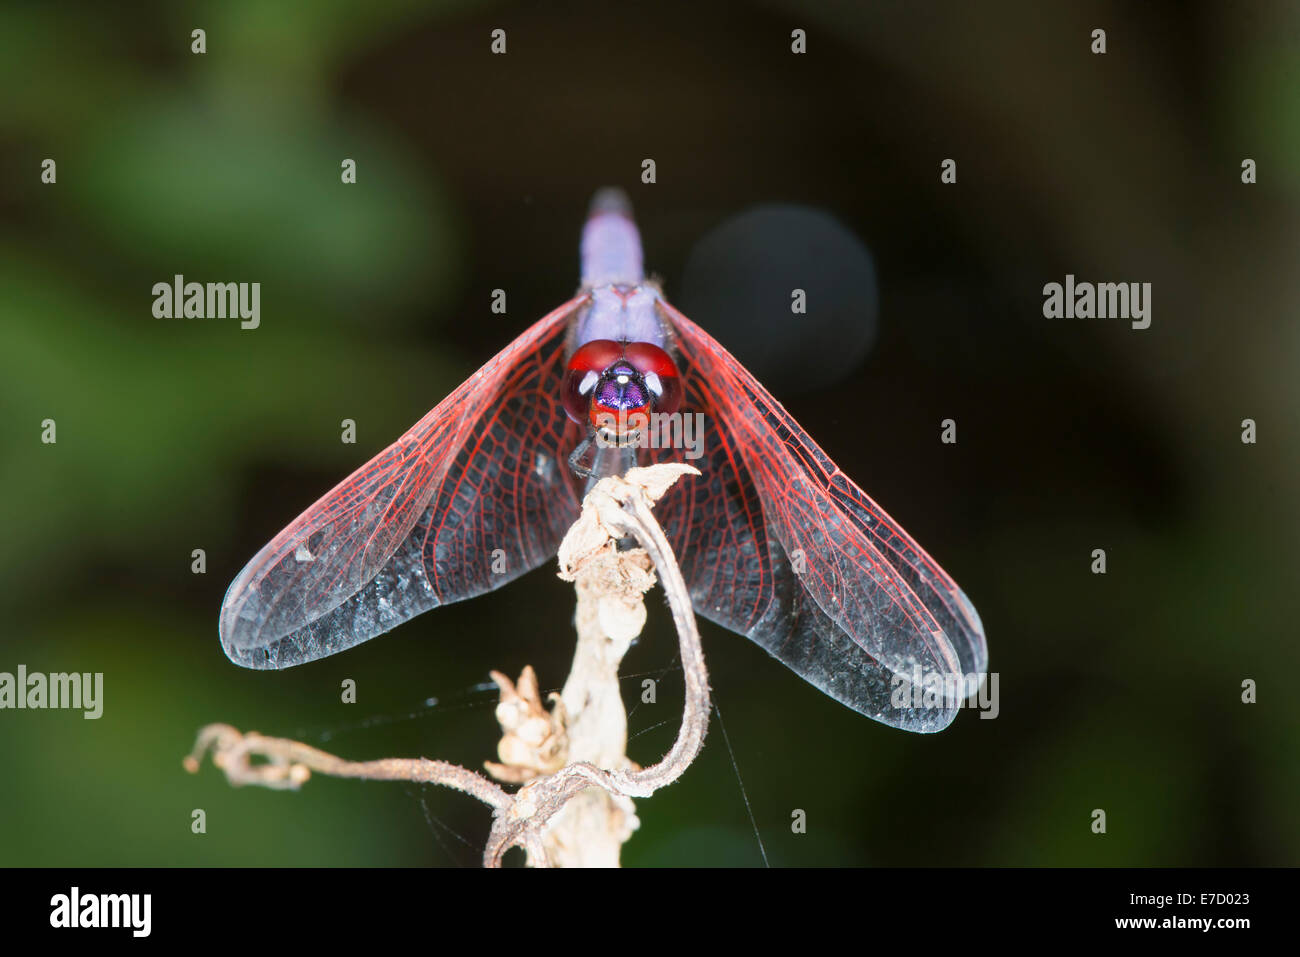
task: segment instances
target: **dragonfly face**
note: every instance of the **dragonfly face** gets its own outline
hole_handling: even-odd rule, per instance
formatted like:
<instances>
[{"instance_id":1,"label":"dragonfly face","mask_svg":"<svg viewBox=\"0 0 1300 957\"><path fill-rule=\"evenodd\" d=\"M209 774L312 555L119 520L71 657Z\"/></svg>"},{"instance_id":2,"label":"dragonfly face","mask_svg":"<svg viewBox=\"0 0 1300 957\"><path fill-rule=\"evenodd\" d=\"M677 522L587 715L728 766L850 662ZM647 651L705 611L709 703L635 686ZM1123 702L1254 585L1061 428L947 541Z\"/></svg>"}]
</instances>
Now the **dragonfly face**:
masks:
<instances>
[{"instance_id":1,"label":"dragonfly face","mask_svg":"<svg viewBox=\"0 0 1300 957\"><path fill-rule=\"evenodd\" d=\"M694 417L705 423L698 478L679 481L656 509L682 568L697 613L748 637L820 690L873 719L914 731L939 731L952 720L973 679L988 667L983 626L973 606L944 570L834 463L734 356L671 305L644 275L640 240L623 193L600 191L581 235L582 286L577 296L534 324L389 447L309 508L257 554L229 587L219 620L222 644L232 661L253 668L283 668L320 658L374 637L428 609L491 591L550 559L577 513L582 479L620 472L640 460L682 460L681 446L639 444L646 418Z\"/></svg>"},{"instance_id":2,"label":"dragonfly face","mask_svg":"<svg viewBox=\"0 0 1300 957\"><path fill-rule=\"evenodd\" d=\"M648 417L652 411L661 415L671 415L679 410L681 398L680 376L672 358L662 348L651 343L598 339L583 344L569 360L563 396L566 411L575 423L589 425L594 428L609 427L616 421L619 433L627 431L626 420Z\"/></svg>"}]
</instances>

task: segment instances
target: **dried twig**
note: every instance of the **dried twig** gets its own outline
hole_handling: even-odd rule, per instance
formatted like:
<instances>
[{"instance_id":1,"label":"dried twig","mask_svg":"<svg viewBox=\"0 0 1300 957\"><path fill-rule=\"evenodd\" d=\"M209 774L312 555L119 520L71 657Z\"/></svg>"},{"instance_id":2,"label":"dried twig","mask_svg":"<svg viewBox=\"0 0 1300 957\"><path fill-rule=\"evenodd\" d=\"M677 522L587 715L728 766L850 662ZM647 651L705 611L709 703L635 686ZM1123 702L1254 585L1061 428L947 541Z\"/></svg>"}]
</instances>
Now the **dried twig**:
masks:
<instances>
[{"instance_id":1,"label":"dried twig","mask_svg":"<svg viewBox=\"0 0 1300 957\"><path fill-rule=\"evenodd\" d=\"M476 797L493 809L493 823L484 854L484 866L499 866L507 849L523 846L532 865L547 866L563 846L550 826L576 795L597 788L613 799L615 808L630 814L630 798L646 797L680 777L702 748L710 707L707 675L689 594L665 536L651 513L651 507L682 474L699 472L683 464L631 469L624 477L602 479L583 501L583 512L562 546L563 577L574 580L579 592L580 645L573 674L550 715L541 708L535 675L527 668L517 687L497 672L493 675L503 692L498 714L507 733L501 747L503 763L488 766L501 779L524 782L513 795L476 772L445 762L422 759L389 759L352 763L298 742L239 731L225 724L202 728L185 768L197 772L202 755L211 748L214 762L234 785L251 784L295 790L315 772L341 777L425 782L446 785ZM602 767L590 760L571 760L553 771L558 751L569 747L569 736L584 710L569 704L570 695L586 706L595 683L578 673L593 666L582 650L583 630L608 643L592 653L616 665L645 618L639 595L654 582L637 576L638 556L617 550L618 540L634 535L660 577L676 624L686 685L682 725L672 749L658 764L639 770L620 753L626 733L624 714L608 748L598 745L599 759L622 766ZM266 763L251 763L252 756L265 757ZM580 712L570 725L570 711Z\"/></svg>"}]
</instances>

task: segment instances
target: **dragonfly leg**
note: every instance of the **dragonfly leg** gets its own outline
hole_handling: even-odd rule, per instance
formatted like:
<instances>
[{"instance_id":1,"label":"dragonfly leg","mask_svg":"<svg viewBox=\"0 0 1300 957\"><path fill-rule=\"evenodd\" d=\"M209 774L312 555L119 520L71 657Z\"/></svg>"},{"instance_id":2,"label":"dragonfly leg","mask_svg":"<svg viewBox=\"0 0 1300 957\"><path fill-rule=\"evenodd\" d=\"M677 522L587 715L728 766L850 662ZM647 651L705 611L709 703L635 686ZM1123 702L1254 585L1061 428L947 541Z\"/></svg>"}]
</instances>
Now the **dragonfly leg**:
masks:
<instances>
[{"instance_id":1,"label":"dragonfly leg","mask_svg":"<svg viewBox=\"0 0 1300 957\"><path fill-rule=\"evenodd\" d=\"M589 436L578 444L568 458L568 463L572 471L579 477L583 479L592 479L595 475L593 468L585 463L590 462L594 466L596 456L594 450L593 436Z\"/></svg>"},{"instance_id":2,"label":"dragonfly leg","mask_svg":"<svg viewBox=\"0 0 1300 957\"><path fill-rule=\"evenodd\" d=\"M617 436L609 432L592 432L573 450L568 459L570 467L578 477L588 480L588 490L601 478L612 476L621 476L637 464L638 447L640 443L639 432L623 436Z\"/></svg>"}]
</instances>

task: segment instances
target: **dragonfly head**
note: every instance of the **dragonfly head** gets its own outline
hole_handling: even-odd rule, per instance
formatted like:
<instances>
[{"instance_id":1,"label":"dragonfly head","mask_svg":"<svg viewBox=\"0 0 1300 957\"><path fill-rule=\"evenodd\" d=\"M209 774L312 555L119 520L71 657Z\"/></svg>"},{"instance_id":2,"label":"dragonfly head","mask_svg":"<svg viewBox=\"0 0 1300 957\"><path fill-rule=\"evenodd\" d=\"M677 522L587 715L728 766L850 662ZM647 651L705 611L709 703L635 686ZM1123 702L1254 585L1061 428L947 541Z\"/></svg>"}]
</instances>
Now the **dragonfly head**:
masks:
<instances>
[{"instance_id":1,"label":"dragonfly head","mask_svg":"<svg viewBox=\"0 0 1300 957\"><path fill-rule=\"evenodd\" d=\"M678 371L671 357L662 349L650 343L630 343L611 340L594 340L577 349L569 361L563 392L564 407L570 419L593 430L605 430L620 438L647 426L651 412L670 414L679 410L682 392Z\"/></svg>"}]
</instances>

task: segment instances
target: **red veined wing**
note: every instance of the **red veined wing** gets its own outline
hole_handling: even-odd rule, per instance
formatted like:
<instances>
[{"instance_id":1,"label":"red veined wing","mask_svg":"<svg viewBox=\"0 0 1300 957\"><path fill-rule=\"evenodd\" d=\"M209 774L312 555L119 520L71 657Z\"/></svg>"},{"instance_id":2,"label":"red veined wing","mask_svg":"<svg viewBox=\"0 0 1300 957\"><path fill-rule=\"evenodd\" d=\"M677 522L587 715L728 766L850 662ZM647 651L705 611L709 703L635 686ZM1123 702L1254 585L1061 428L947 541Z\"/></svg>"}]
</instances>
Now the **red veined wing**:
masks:
<instances>
[{"instance_id":1,"label":"red veined wing","mask_svg":"<svg viewBox=\"0 0 1300 957\"><path fill-rule=\"evenodd\" d=\"M939 731L950 723L969 687L956 692L958 676L983 675L988 665L983 625L968 598L922 548L831 461L763 386L713 338L667 303L662 306L676 334L680 369L686 388L683 409L705 414L701 479L682 481L660 507L699 614L748 637L822 691L860 713L896 727L923 732Z\"/></svg>"},{"instance_id":2,"label":"red veined wing","mask_svg":"<svg viewBox=\"0 0 1300 957\"><path fill-rule=\"evenodd\" d=\"M493 590L552 557L579 508L565 454L569 424L558 398L565 366L567 320L586 299L581 295L545 316L487 363L401 437L300 515L251 560L228 589L220 616L220 638L228 656L238 664L261 669L284 668L333 654L384 632L425 610Z\"/></svg>"}]
</instances>

